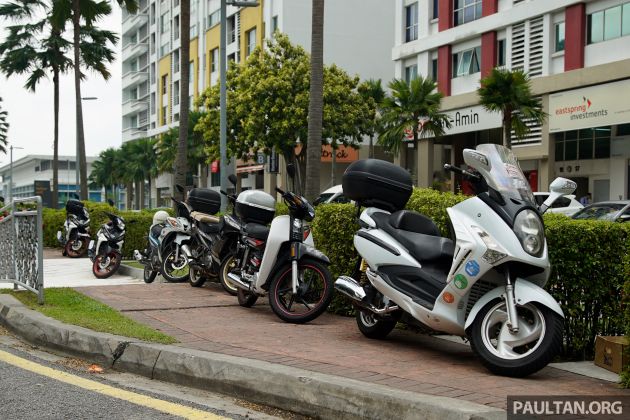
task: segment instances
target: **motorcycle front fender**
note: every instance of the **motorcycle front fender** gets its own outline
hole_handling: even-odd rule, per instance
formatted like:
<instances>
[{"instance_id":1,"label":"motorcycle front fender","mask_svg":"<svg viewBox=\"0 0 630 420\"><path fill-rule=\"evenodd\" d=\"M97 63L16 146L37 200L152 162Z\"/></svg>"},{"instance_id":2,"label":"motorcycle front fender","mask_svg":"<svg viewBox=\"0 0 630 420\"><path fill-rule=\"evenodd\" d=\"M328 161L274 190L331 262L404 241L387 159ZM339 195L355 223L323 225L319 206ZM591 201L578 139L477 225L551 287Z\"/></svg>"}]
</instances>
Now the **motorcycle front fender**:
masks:
<instances>
[{"instance_id":1,"label":"motorcycle front fender","mask_svg":"<svg viewBox=\"0 0 630 420\"><path fill-rule=\"evenodd\" d=\"M523 305L532 302L538 303L552 310L564 318L563 312L560 306L550 294L542 288L524 279L517 278L514 283L514 293L517 305ZM505 292L505 286L500 286L490 291L484 295L475 303L466 320L465 331L472 325L477 315L483 307L493 300L498 299L502 299Z\"/></svg>"},{"instance_id":2,"label":"motorcycle front fender","mask_svg":"<svg viewBox=\"0 0 630 420\"><path fill-rule=\"evenodd\" d=\"M305 243L297 243L298 249L298 261L306 257L308 257L320 261L326 265L330 265L330 259L322 252L310 245Z\"/></svg>"}]
</instances>

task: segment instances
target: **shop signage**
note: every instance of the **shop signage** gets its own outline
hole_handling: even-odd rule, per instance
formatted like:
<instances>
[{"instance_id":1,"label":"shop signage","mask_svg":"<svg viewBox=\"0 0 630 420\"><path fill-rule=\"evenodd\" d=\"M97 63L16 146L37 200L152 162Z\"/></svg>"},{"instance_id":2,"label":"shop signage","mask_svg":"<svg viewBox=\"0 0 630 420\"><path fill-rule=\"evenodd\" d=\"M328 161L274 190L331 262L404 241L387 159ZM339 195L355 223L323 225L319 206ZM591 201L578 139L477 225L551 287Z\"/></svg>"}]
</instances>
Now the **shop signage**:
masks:
<instances>
[{"instance_id":1,"label":"shop signage","mask_svg":"<svg viewBox=\"0 0 630 420\"><path fill-rule=\"evenodd\" d=\"M338 145L336 151L336 163L349 163L358 160L359 156L359 150L348 146ZM331 162L332 158L331 145L323 145L321 151L321 162ZM301 152L301 145L297 145L295 149L296 156Z\"/></svg>"},{"instance_id":2,"label":"shop signage","mask_svg":"<svg viewBox=\"0 0 630 420\"><path fill-rule=\"evenodd\" d=\"M469 107L444 112L449 118L451 122L451 128L445 130L445 135L449 135L456 134L473 132L501 127L502 125L501 117L500 113L491 113L486 110L480 105Z\"/></svg>"},{"instance_id":3,"label":"shop signage","mask_svg":"<svg viewBox=\"0 0 630 420\"><path fill-rule=\"evenodd\" d=\"M630 122L630 102L627 97L630 93L630 79L616 82L551 94L549 98L549 115L548 120L550 133L602 126L620 124Z\"/></svg>"}]
</instances>

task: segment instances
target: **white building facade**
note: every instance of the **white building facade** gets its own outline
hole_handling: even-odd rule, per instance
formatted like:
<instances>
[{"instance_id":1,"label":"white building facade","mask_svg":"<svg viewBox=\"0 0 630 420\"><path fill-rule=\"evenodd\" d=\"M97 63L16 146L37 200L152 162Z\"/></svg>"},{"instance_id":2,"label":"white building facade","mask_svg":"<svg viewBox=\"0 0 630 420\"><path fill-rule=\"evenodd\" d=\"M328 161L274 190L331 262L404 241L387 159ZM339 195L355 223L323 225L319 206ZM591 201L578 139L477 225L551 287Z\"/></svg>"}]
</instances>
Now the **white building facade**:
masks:
<instances>
[{"instance_id":1,"label":"white building facade","mask_svg":"<svg viewBox=\"0 0 630 420\"><path fill-rule=\"evenodd\" d=\"M531 133L524 139L513 139L513 148L534 190L547 191L549 183L555 176L565 176L578 182L577 196L592 192L594 201L629 198L630 134L630 102L625 99L630 93L630 0L598 0L581 2L572 0L397 0L395 42L392 52L397 77L409 79L416 74L432 77L445 97L441 106L453 121L453 126L444 137L412 145L400 156L400 162L414 172L420 185L427 186L446 175L438 173L444 163L463 165L461 149L485 142L501 143L501 117L482 110L476 92L481 79L496 66L525 70L531 78L533 91L540 99L548 120L540 126L531 126Z\"/></svg>"},{"instance_id":2,"label":"white building facade","mask_svg":"<svg viewBox=\"0 0 630 420\"><path fill-rule=\"evenodd\" d=\"M177 125L179 119L180 53L180 0L140 0L138 14L123 13L122 56L123 142L157 135ZM363 79L382 79L384 85L394 77L394 64L391 59L391 48L394 43L393 31L395 4L389 1L373 0L346 0L326 2L325 14L324 63L334 63L351 74L357 74ZM310 51L311 15L311 0L260 0L257 7L227 7L227 59L242 63L256 46L271 38L275 30L286 33L292 41ZM204 90L219 82L220 0L191 0L190 37L190 103ZM158 180L157 187L168 188L169 180ZM210 186L219 178L217 173L210 177ZM251 181L249 187L257 187Z\"/></svg>"}]
</instances>

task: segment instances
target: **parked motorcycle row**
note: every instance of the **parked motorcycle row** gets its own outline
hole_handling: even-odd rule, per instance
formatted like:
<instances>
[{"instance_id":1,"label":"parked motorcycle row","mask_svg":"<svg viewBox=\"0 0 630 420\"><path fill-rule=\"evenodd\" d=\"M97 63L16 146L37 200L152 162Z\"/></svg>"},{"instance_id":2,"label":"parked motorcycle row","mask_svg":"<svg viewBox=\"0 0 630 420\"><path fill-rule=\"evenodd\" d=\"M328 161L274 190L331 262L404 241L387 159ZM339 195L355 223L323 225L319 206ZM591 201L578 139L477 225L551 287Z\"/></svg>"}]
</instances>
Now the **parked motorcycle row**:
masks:
<instances>
[{"instance_id":1,"label":"parked motorcycle row","mask_svg":"<svg viewBox=\"0 0 630 420\"><path fill-rule=\"evenodd\" d=\"M470 341L471 347L487 368L495 374L518 377L527 376L545 367L559 351L562 345L563 311L553 297L543 289L549 277L550 267L542 215L559 197L574 192L576 183L559 177L550 184L550 196L539 207L512 151L500 145L483 144L474 149L464 149L463 156L467 171L450 165L444 167L470 181L477 194L448 209L452 239L444 237L432 220L416 212L404 210L413 190L410 174L402 168L388 162L372 159L356 161L347 168L342 181L344 194L356 204L358 228L353 240L358 256L354 272L343 275L333 282L328 257L316 249L308 223L315 218L315 210L305 198L292 192L277 190L288 207L289 215L275 216L275 199L265 192L248 190L234 196L222 191L232 206L232 212L218 217L221 195L210 189L191 189L185 202L176 201L176 218L160 211L155 214L146 249L134 252L134 257L144 265L144 281L150 284L159 273L169 281L189 281L192 286L199 287L209 280L219 281L228 294L236 295L240 306L250 307L262 296L267 296L273 312L282 320L293 323L309 322L323 313L331 302L334 288L350 299L356 309L356 323L362 334L373 339L384 339L399 322L433 332L460 336ZM119 244L104 226L101 240L92 245L95 266L112 261ZM82 247L84 235L75 219L66 221L65 252L69 255ZM108 229L120 231L120 226L113 218ZM293 177L294 169L289 165L287 172Z\"/></svg>"}]
</instances>

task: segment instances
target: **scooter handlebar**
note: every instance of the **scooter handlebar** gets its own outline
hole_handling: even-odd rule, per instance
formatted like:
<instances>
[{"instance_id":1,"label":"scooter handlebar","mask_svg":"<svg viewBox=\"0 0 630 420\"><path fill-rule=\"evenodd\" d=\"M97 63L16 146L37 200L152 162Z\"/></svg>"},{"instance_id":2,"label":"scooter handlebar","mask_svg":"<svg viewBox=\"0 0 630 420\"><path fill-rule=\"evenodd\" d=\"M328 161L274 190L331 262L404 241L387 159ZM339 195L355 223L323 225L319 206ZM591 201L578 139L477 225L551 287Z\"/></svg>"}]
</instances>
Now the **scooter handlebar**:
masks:
<instances>
[{"instance_id":1,"label":"scooter handlebar","mask_svg":"<svg viewBox=\"0 0 630 420\"><path fill-rule=\"evenodd\" d=\"M480 176L455 166L449 164L445 164L444 167L445 170L454 172L466 177L476 180L480 180L481 178Z\"/></svg>"}]
</instances>

